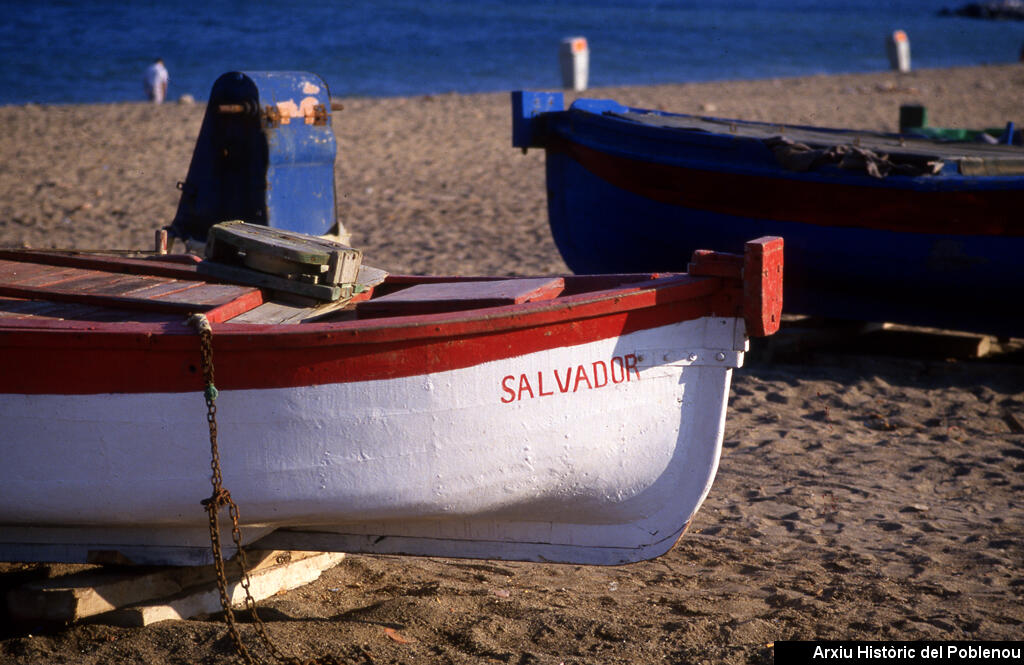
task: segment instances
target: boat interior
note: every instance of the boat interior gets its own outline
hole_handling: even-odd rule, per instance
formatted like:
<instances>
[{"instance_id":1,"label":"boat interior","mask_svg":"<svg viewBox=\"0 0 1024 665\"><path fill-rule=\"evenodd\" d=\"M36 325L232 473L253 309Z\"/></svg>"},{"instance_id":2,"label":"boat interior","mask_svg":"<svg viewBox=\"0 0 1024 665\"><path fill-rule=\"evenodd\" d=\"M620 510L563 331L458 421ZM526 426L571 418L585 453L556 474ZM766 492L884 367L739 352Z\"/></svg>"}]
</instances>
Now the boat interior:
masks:
<instances>
[{"instance_id":1,"label":"boat interior","mask_svg":"<svg viewBox=\"0 0 1024 665\"><path fill-rule=\"evenodd\" d=\"M651 275L613 275L550 277L453 277L388 275L385 271L361 264L361 252L324 238L295 234L265 227L245 228L269 241L253 244L224 262L211 242L207 244L206 260L190 254L160 254L125 256L77 251L0 250L0 324L88 321L93 322L165 322L202 312L211 323L281 324L368 319L449 312L524 303L613 288L650 279ZM326 275L336 254L345 252L352 263L334 285ZM292 261L299 250L309 252L302 260ZM327 250L318 254L310 248Z\"/></svg>"}]
</instances>

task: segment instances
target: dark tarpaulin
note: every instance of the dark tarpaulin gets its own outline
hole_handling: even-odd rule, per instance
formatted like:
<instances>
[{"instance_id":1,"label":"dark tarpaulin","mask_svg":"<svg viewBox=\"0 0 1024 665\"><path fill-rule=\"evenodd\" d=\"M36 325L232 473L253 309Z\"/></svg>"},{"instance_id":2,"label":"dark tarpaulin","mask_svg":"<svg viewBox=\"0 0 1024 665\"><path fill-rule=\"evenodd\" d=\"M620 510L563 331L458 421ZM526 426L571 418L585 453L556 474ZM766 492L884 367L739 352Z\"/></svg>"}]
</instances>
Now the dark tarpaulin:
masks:
<instances>
[{"instance_id":1,"label":"dark tarpaulin","mask_svg":"<svg viewBox=\"0 0 1024 665\"><path fill-rule=\"evenodd\" d=\"M813 171L827 165L833 165L843 169L861 171L872 177L884 178L890 175L899 175L916 176L937 174L943 167L943 161L917 155L890 155L876 152L854 145L842 144L824 148L816 148L781 137L773 137L763 141L772 150L780 165L789 170L801 172Z\"/></svg>"}]
</instances>

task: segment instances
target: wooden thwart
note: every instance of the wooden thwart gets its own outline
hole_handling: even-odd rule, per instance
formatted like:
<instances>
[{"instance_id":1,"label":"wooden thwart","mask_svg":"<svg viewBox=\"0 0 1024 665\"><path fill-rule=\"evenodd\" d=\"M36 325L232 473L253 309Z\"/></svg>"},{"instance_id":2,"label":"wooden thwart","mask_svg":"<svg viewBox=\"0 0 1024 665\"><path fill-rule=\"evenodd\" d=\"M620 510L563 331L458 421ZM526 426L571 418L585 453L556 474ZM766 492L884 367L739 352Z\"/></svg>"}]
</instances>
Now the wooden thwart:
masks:
<instances>
[{"instance_id":1,"label":"wooden thwart","mask_svg":"<svg viewBox=\"0 0 1024 665\"><path fill-rule=\"evenodd\" d=\"M564 288L563 278L546 278L447 282L415 285L387 295L378 297L358 304L356 309L361 317L394 316L446 312L507 305L556 298Z\"/></svg>"}]
</instances>

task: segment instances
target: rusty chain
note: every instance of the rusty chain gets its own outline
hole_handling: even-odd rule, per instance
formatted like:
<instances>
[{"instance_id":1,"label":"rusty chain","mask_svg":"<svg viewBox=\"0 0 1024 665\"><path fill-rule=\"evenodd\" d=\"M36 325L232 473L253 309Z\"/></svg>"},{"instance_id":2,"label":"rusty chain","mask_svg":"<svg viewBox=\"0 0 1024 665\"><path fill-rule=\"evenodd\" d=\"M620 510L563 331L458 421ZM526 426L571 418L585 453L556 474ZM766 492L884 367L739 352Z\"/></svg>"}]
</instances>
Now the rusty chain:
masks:
<instances>
[{"instance_id":1,"label":"rusty chain","mask_svg":"<svg viewBox=\"0 0 1024 665\"><path fill-rule=\"evenodd\" d=\"M285 665L342 665L342 661L332 655L306 659L284 655L272 641L266 630L266 626L258 614L256 602L251 593L251 584L245 552L242 545L238 508L227 489L223 485L217 437L216 404L218 393L214 380L214 372L211 325L204 314L193 314L188 321L196 330L200 338L201 369L205 386L204 393L207 409L211 455L211 477L212 493L210 497L201 501L208 514L210 537L218 590L228 630L237 654L248 665L257 665L257 661L242 639L236 621L229 593L221 542L219 512L222 507L227 506L231 523L231 536L237 552L236 559L240 576L239 582L245 592L245 605L251 615L254 627L259 640L274 660Z\"/></svg>"}]
</instances>

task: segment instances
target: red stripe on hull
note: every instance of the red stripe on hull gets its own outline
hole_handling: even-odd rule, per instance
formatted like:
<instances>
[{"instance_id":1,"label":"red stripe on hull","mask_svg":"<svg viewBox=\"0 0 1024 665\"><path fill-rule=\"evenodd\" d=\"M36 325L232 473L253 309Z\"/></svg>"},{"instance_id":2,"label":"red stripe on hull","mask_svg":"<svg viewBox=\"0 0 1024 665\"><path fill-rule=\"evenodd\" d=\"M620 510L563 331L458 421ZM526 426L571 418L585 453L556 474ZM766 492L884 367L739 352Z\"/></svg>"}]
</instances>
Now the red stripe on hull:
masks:
<instances>
[{"instance_id":1,"label":"red stripe on hull","mask_svg":"<svg viewBox=\"0 0 1024 665\"><path fill-rule=\"evenodd\" d=\"M482 317L464 313L416 316L384 321L269 326L230 324L214 325L214 356L218 389L276 388L394 378L457 369L532 352L598 340L713 314L714 297L722 288L722 280L680 277L662 281L658 288L639 288L494 309ZM29 394L75 394L177 392L201 390L198 337L182 323L147 324L68 322L59 327L50 322L44 325L25 324L0 332L0 354L4 355L5 370L0 377L0 393Z\"/></svg>"},{"instance_id":2,"label":"red stripe on hull","mask_svg":"<svg viewBox=\"0 0 1024 665\"><path fill-rule=\"evenodd\" d=\"M639 196L671 205L741 217L836 227L852 227L900 232L967 235L1024 236L1024 189L1007 190L981 189L970 191L927 191L896 187L862 186L814 181L806 179L759 176L719 171L702 170L638 160L610 154L566 140L551 142L546 148L565 152L586 169L608 183Z\"/></svg>"}]
</instances>

